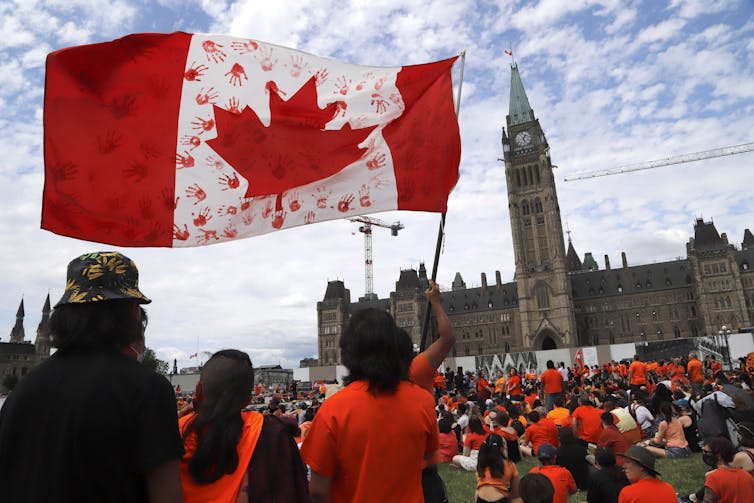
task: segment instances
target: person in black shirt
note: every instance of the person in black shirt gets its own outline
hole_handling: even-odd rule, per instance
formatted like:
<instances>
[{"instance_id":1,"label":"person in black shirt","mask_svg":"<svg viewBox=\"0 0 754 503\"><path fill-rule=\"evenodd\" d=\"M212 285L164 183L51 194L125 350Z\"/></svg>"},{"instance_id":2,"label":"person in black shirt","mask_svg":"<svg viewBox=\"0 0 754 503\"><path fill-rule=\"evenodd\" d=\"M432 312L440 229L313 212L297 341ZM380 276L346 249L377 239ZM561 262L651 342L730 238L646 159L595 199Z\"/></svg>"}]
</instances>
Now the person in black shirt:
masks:
<instances>
[{"instance_id":1,"label":"person in black shirt","mask_svg":"<svg viewBox=\"0 0 754 503\"><path fill-rule=\"evenodd\" d=\"M587 449L580 440L575 438L573 431L570 427L564 427L558 429L558 437L560 445L557 451L557 464L569 470L574 478L579 489L583 490L587 488L589 471L586 459L587 453Z\"/></svg>"},{"instance_id":2,"label":"person in black shirt","mask_svg":"<svg viewBox=\"0 0 754 503\"><path fill-rule=\"evenodd\" d=\"M616 460L615 456L611 450L604 447L596 448L595 455L596 462L599 466L599 470L590 477L588 486L587 497L588 503L617 503L621 491L625 486L629 485L629 481L621 468L616 465Z\"/></svg>"},{"instance_id":3,"label":"person in black shirt","mask_svg":"<svg viewBox=\"0 0 754 503\"><path fill-rule=\"evenodd\" d=\"M16 503L49 501L62 502L182 502L179 460L184 452L178 430L174 390L166 378L140 364L145 351L144 336L146 313L139 305L151 302L138 288L138 270L130 259L116 252L100 252L83 255L69 263L65 293L53 311L50 321L52 344L58 350L23 378L0 410L0 486L3 500Z\"/></svg>"}]
</instances>

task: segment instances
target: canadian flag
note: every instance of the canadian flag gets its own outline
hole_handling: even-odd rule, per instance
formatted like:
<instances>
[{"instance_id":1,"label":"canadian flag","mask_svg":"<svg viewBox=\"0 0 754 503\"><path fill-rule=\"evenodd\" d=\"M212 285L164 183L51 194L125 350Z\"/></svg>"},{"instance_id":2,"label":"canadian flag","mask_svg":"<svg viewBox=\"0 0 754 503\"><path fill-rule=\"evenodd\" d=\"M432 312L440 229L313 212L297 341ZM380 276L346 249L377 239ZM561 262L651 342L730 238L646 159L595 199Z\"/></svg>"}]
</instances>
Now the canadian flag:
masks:
<instances>
[{"instance_id":1,"label":"canadian flag","mask_svg":"<svg viewBox=\"0 0 754 503\"><path fill-rule=\"evenodd\" d=\"M132 35L110 42L70 48L48 54L44 106L45 183L41 227L59 234L113 245L179 247L202 245L258 235L288 227L396 209L442 212L459 175L460 139L453 101L451 70L456 58L416 66L374 67L352 65L253 40L224 36L177 33Z\"/></svg>"},{"instance_id":2,"label":"canadian flag","mask_svg":"<svg viewBox=\"0 0 754 503\"><path fill-rule=\"evenodd\" d=\"M574 357L574 363L580 367L583 367L584 363L583 356L581 348L579 348L576 353Z\"/></svg>"}]
</instances>

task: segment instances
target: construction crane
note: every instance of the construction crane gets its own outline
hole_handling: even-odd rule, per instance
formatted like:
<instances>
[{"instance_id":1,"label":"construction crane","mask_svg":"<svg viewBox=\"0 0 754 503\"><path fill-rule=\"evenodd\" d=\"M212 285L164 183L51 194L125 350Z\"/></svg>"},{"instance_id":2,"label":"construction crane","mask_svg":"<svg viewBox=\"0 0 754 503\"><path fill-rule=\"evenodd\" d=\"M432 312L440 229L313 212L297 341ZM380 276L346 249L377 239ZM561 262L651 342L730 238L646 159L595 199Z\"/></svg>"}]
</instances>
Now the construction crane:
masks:
<instances>
[{"instance_id":1,"label":"construction crane","mask_svg":"<svg viewBox=\"0 0 754 503\"><path fill-rule=\"evenodd\" d=\"M651 169L659 167L703 160L706 159L734 155L754 151L754 142L742 144L675 156L634 164L627 165L615 168L581 173L565 177L563 181L572 181L637 171Z\"/></svg>"},{"instance_id":2,"label":"construction crane","mask_svg":"<svg viewBox=\"0 0 754 503\"><path fill-rule=\"evenodd\" d=\"M365 265L365 298L371 300L377 298L373 291L373 268L372 245L372 227L375 226L390 229L392 236L398 236L398 231L405 228L399 221L392 224L388 224L378 219L365 216L361 216L348 219L352 222L363 224L358 228L364 235Z\"/></svg>"}]
</instances>

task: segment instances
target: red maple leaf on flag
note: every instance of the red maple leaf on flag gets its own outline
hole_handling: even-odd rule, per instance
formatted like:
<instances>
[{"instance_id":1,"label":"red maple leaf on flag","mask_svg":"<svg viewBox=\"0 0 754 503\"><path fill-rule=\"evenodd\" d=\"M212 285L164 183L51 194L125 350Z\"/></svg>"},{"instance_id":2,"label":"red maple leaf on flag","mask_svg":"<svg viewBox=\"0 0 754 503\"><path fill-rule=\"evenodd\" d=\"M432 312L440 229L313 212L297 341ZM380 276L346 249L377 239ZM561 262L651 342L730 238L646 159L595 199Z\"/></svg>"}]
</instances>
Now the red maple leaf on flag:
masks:
<instances>
[{"instance_id":1,"label":"red maple leaf on flag","mask_svg":"<svg viewBox=\"0 0 754 503\"><path fill-rule=\"evenodd\" d=\"M325 125L337 114L342 112L345 103L337 101L330 103L323 109L318 108L315 78L311 77L299 91L286 101L281 98L275 82L268 82L266 87L270 95L269 101L271 118L270 126L264 125L253 110L247 106L239 113L234 113L215 106L215 118L218 137L205 142L250 182L245 197L280 194L287 190L331 176L362 157L365 150L357 146L371 133L374 127L352 130L349 123L338 130L324 130Z\"/></svg>"}]
</instances>

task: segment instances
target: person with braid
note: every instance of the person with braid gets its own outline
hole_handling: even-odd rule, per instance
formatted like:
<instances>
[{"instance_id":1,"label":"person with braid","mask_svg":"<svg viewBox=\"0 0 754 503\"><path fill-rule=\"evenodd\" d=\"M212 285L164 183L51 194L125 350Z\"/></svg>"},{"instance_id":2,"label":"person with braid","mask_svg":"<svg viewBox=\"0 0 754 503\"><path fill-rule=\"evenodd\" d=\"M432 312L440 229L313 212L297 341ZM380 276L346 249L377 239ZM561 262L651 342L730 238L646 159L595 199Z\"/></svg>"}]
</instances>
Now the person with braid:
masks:
<instances>
[{"instance_id":1,"label":"person with braid","mask_svg":"<svg viewBox=\"0 0 754 503\"><path fill-rule=\"evenodd\" d=\"M185 503L197 503L209 501L218 503L310 501L308 490L306 471L294 439L294 426L274 415L263 415L257 412L242 410L249 404L254 384L253 368L248 354L231 349L216 352L204 365L196 391L195 412L179 419L179 429L184 441L185 455L181 462L181 475Z\"/></svg>"}]
</instances>

